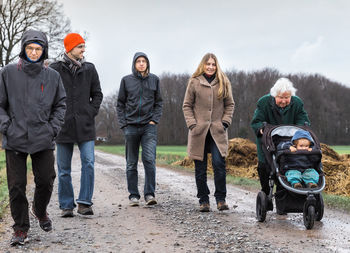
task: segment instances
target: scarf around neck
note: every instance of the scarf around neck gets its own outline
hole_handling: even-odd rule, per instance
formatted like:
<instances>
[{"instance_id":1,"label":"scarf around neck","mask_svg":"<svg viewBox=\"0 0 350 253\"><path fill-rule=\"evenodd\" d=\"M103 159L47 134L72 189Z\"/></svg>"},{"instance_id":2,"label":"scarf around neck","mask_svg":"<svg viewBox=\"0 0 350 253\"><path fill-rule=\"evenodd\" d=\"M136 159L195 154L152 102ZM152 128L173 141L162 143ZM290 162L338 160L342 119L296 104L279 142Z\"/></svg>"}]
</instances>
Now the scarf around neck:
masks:
<instances>
[{"instance_id":1,"label":"scarf around neck","mask_svg":"<svg viewBox=\"0 0 350 253\"><path fill-rule=\"evenodd\" d=\"M80 60L76 60L69 58L69 57L65 52L63 55L63 61L68 67L72 74L75 75L75 74L80 67L81 69L83 62L84 64L85 60L84 58Z\"/></svg>"}]
</instances>

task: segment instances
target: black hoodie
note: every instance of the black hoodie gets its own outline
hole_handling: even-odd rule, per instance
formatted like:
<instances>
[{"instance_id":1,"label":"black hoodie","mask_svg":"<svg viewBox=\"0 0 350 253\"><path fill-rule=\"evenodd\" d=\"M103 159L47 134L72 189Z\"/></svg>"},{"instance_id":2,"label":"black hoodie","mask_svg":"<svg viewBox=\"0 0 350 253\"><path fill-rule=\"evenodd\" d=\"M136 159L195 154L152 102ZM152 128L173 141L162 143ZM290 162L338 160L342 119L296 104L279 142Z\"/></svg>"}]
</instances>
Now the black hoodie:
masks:
<instances>
[{"instance_id":1,"label":"black hoodie","mask_svg":"<svg viewBox=\"0 0 350 253\"><path fill-rule=\"evenodd\" d=\"M55 145L54 140L60 130L63 123L66 106L65 101L66 95L60 75L54 70L43 65L43 61L47 58L47 50L48 46L45 34L39 31L29 30L23 34L22 41L22 49L20 55L21 58L17 64L10 64L1 69L0 74L0 131L3 135L3 148L6 149L32 154L43 150L54 149ZM44 47L43 55L38 62L32 63L26 60L24 49L27 43L38 42Z\"/></svg>"},{"instance_id":2,"label":"black hoodie","mask_svg":"<svg viewBox=\"0 0 350 253\"><path fill-rule=\"evenodd\" d=\"M121 129L128 125L143 125L147 124L151 121L158 123L162 113L162 101L159 82L159 78L155 75L149 72L150 70L150 65L149 60L146 54L138 51L134 56L132 64L132 74L126 76L122 78L119 90L117 105L118 120ZM142 56L147 60L147 75L143 77L135 68L135 61Z\"/></svg>"}]
</instances>

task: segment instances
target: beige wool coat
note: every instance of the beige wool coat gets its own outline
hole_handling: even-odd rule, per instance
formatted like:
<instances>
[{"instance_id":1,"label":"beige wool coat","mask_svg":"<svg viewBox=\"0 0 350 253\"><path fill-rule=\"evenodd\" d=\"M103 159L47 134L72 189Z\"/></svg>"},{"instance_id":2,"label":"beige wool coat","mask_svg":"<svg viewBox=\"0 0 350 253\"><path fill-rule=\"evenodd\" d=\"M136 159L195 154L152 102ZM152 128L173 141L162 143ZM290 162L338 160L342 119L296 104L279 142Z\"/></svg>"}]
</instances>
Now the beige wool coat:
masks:
<instances>
[{"instance_id":1,"label":"beige wool coat","mask_svg":"<svg viewBox=\"0 0 350 253\"><path fill-rule=\"evenodd\" d=\"M189 128L187 149L189 157L195 160L203 160L206 135L209 130L220 152L223 157L227 156L228 146L228 135L223 125L224 122L229 126L231 123L235 104L232 95L231 84L229 84L230 89L228 98L218 99L217 94L218 96L219 83L217 77L209 84L203 75L193 78L191 78L187 87L183 104L183 111L187 127ZM230 82L227 79L226 82Z\"/></svg>"}]
</instances>

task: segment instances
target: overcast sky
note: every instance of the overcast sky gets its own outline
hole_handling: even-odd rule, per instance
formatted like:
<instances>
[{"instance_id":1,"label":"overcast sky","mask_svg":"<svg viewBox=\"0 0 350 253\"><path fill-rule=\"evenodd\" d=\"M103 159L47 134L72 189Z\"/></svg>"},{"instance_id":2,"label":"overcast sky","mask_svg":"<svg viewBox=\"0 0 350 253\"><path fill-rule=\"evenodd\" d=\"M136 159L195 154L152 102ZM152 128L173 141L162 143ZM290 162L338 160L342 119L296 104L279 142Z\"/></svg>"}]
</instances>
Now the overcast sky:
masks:
<instances>
[{"instance_id":1,"label":"overcast sky","mask_svg":"<svg viewBox=\"0 0 350 253\"><path fill-rule=\"evenodd\" d=\"M283 73L318 73L350 87L350 1L346 0L228 0L71 0L58 0L63 6L65 15L70 18L73 32L88 32L89 36L87 41L86 60L94 63L99 73L104 94L109 95L118 90L121 78L131 72L131 64L134 53L138 51L144 52L149 56L152 73L159 75L165 72L176 73L193 73L205 53L210 52L215 53L223 70L236 70L253 71L268 67L275 68Z\"/></svg>"}]
</instances>

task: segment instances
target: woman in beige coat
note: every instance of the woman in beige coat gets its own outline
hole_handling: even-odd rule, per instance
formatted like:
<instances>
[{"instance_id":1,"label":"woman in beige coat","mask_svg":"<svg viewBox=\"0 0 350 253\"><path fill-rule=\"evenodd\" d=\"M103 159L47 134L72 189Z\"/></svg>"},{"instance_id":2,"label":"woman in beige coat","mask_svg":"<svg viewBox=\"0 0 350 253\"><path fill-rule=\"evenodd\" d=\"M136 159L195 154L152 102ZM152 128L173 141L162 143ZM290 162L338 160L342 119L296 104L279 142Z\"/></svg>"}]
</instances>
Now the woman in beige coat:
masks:
<instances>
[{"instance_id":1,"label":"woman in beige coat","mask_svg":"<svg viewBox=\"0 0 350 253\"><path fill-rule=\"evenodd\" d=\"M199 200L201 212L210 212L209 196L210 192L207 183L207 153L212 153L212 163L214 172L215 192L215 196L218 210L229 210L225 200L226 196L226 175L225 158L228 148L228 135L226 130L231 123L234 106L234 101L232 96L231 85L227 77L221 70L217 59L214 54L208 53L202 59L196 71L189 80L183 104L183 110L187 126L189 128L188 139L188 153L190 158L194 159L195 165L195 174L197 189L197 196Z\"/></svg>"}]
</instances>

